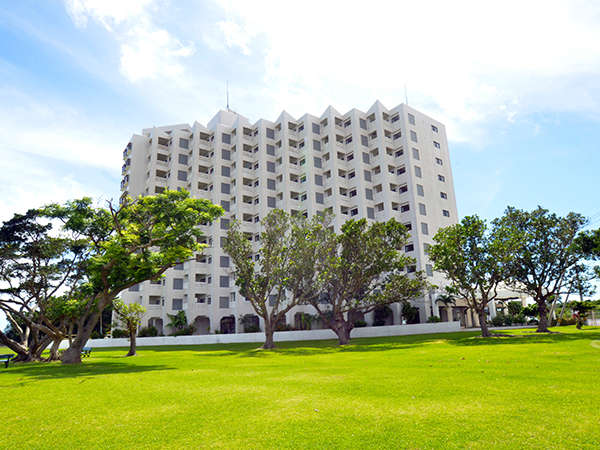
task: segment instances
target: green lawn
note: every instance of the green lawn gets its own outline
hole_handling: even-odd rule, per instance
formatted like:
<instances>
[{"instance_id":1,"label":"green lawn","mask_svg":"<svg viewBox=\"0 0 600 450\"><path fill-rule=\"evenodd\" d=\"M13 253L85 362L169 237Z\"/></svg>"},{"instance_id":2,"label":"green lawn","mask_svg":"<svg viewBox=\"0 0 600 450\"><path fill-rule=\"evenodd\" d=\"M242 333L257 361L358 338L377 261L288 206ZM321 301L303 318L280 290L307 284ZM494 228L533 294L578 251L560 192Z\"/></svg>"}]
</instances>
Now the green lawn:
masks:
<instances>
[{"instance_id":1,"label":"green lawn","mask_svg":"<svg viewBox=\"0 0 600 450\"><path fill-rule=\"evenodd\" d=\"M480 339L474 332L356 340L342 349L332 341L282 343L276 352L257 351L254 344L141 348L136 358L123 358L124 349L97 350L80 366L62 366L58 364L29 364L0 369L0 390L3 399L2 448L62 448L185 447L260 448L264 447L325 448L337 447L402 448L460 447L481 448L597 448L600 438L600 328L579 331L567 326L557 334L540 336L528 331L511 331L519 337Z\"/></svg>"}]
</instances>

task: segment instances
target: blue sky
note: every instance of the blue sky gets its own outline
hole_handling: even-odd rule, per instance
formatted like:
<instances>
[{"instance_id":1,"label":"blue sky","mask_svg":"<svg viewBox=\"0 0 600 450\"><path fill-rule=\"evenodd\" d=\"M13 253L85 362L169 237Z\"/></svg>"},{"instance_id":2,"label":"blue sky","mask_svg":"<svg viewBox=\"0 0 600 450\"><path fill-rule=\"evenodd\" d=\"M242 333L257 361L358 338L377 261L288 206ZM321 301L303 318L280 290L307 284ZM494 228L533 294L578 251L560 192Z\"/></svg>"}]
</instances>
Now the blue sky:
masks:
<instances>
[{"instance_id":1,"label":"blue sky","mask_svg":"<svg viewBox=\"0 0 600 450\"><path fill-rule=\"evenodd\" d=\"M583 1L413 2L313 2L118 0L23 0L0 5L0 149L4 178L0 188L0 220L43 203L87 195L100 199L118 198L121 153L131 134L147 126L208 121L225 103L225 79L230 81L231 107L253 121L262 117L275 119L283 109L296 116L308 112L318 115L330 104L343 113L353 107L366 110L377 98L390 108L404 101L405 84L411 105L446 123L460 216L475 213L490 219L502 213L507 204L530 209L539 204L562 214L572 210L600 220L598 200L600 151L598 135L600 112L600 3Z\"/></svg>"}]
</instances>

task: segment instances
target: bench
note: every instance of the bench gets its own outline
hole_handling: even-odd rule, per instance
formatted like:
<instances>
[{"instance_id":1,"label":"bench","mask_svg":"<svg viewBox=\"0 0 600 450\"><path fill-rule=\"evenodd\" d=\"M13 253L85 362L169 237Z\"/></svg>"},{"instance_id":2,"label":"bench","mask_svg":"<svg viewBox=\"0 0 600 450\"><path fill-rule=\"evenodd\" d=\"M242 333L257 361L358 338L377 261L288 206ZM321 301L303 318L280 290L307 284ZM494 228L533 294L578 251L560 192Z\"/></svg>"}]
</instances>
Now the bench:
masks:
<instances>
[{"instance_id":1,"label":"bench","mask_svg":"<svg viewBox=\"0 0 600 450\"><path fill-rule=\"evenodd\" d=\"M82 357L90 357L90 356L92 349L91 347L84 347L81 352Z\"/></svg>"},{"instance_id":2,"label":"bench","mask_svg":"<svg viewBox=\"0 0 600 450\"><path fill-rule=\"evenodd\" d=\"M5 363L5 368L7 368L11 359L16 355L12 354L2 354L4 355L0 355L0 361Z\"/></svg>"}]
</instances>

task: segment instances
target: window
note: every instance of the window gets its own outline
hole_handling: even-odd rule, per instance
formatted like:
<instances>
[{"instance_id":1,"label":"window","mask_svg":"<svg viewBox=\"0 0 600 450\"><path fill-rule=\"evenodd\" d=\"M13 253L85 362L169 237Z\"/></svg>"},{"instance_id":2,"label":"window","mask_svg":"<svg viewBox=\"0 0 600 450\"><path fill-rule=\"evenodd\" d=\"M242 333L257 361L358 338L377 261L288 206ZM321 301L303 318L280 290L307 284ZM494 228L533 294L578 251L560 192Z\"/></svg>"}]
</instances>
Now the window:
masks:
<instances>
[{"instance_id":1,"label":"window","mask_svg":"<svg viewBox=\"0 0 600 450\"><path fill-rule=\"evenodd\" d=\"M415 148L412 148L413 159L420 160L420 157L419 150Z\"/></svg>"},{"instance_id":2,"label":"window","mask_svg":"<svg viewBox=\"0 0 600 450\"><path fill-rule=\"evenodd\" d=\"M450 212L447 210L443 210L442 212L444 217L450 217Z\"/></svg>"},{"instance_id":3,"label":"window","mask_svg":"<svg viewBox=\"0 0 600 450\"><path fill-rule=\"evenodd\" d=\"M276 184L274 179L267 179L267 189L271 190L275 190L276 188Z\"/></svg>"},{"instance_id":4,"label":"window","mask_svg":"<svg viewBox=\"0 0 600 450\"><path fill-rule=\"evenodd\" d=\"M426 205L422 203L419 203L419 213L422 215L426 215Z\"/></svg>"},{"instance_id":5,"label":"window","mask_svg":"<svg viewBox=\"0 0 600 450\"><path fill-rule=\"evenodd\" d=\"M183 308L183 299L179 298L173 298L172 301L172 310L182 310Z\"/></svg>"},{"instance_id":6,"label":"window","mask_svg":"<svg viewBox=\"0 0 600 450\"><path fill-rule=\"evenodd\" d=\"M185 171L178 171L178 175L177 177L179 181L187 181L187 172Z\"/></svg>"},{"instance_id":7,"label":"window","mask_svg":"<svg viewBox=\"0 0 600 450\"><path fill-rule=\"evenodd\" d=\"M323 184L323 179L322 175L315 175L314 177L315 181L315 185L320 186L324 185Z\"/></svg>"},{"instance_id":8,"label":"window","mask_svg":"<svg viewBox=\"0 0 600 450\"><path fill-rule=\"evenodd\" d=\"M226 144L230 144L231 142L231 136L229 134L223 133L222 134L222 140L221 138L222 143Z\"/></svg>"},{"instance_id":9,"label":"window","mask_svg":"<svg viewBox=\"0 0 600 450\"><path fill-rule=\"evenodd\" d=\"M266 147L266 151L268 155L275 156L275 147L273 145L269 144L267 144Z\"/></svg>"},{"instance_id":10,"label":"window","mask_svg":"<svg viewBox=\"0 0 600 450\"><path fill-rule=\"evenodd\" d=\"M436 133L438 132L438 128L434 125L431 125L431 127L432 131Z\"/></svg>"},{"instance_id":11,"label":"window","mask_svg":"<svg viewBox=\"0 0 600 450\"><path fill-rule=\"evenodd\" d=\"M446 193L444 192L440 192L440 196L442 199L446 199L448 198Z\"/></svg>"},{"instance_id":12,"label":"window","mask_svg":"<svg viewBox=\"0 0 600 450\"><path fill-rule=\"evenodd\" d=\"M430 234L428 232L428 224L426 223L421 223L421 230L422 234L426 235Z\"/></svg>"},{"instance_id":13,"label":"window","mask_svg":"<svg viewBox=\"0 0 600 450\"><path fill-rule=\"evenodd\" d=\"M415 117L414 115L409 113L408 116L408 121L411 125L415 125Z\"/></svg>"},{"instance_id":14,"label":"window","mask_svg":"<svg viewBox=\"0 0 600 450\"><path fill-rule=\"evenodd\" d=\"M372 180L371 176L371 172L366 170L364 172L364 178L365 180L370 182Z\"/></svg>"},{"instance_id":15,"label":"window","mask_svg":"<svg viewBox=\"0 0 600 450\"><path fill-rule=\"evenodd\" d=\"M320 125L315 123L312 123L312 132L316 134L320 134Z\"/></svg>"},{"instance_id":16,"label":"window","mask_svg":"<svg viewBox=\"0 0 600 450\"><path fill-rule=\"evenodd\" d=\"M372 219L376 218L375 217L374 209L371 207L367 207L367 218Z\"/></svg>"},{"instance_id":17,"label":"window","mask_svg":"<svg viewBox=\"0 0 600 450\"><path fill-rule=\"evenodd\" d=\"M266 137L272 139L274 139L274 130L269 128L266 128Z\"/></svg>"},{"instance_id":18,"label":"window","mask_svg":"<svg viewBox=\"0 0 600 450\"><path fill-rule=\"evenodd\" d=\"M184 264L182 263L178 263L174 266L174 270L184 270Z\"/></svg>"},{"instance_id":19,"label":"window","mask_svg":"<svg viewBox=\"0 0 600 450\"><path fill-rule=\"evenodd\" d=\"M405 174L406 170L405 166L402 166L398 168L396 174L397 172L397 175Z\"/></svg>"},{"instance_id":20,"label":"window","mask_svg":"<svg viewBox=\"0 0 600 450\"><path fill-rule=\"evenodd\" d=\"M442 182L445 182L445 177L443 175L439 174L438 175L438 180Z\"/></svg>"},{"instance_id":21,"label":"window","mask_svg":"<svg viewBox=\"0 0 600 450\"><path fill-rule=\"evenodd\" d=\"M321 142L316 140L313 140L313 148L318 151L321 151Z\"/></svg>"},{"instance_id":22,"label":"window","mask_svg":"<svg viewBox=\"0 0 600 450\"><path fill-rule=\"evenodd\" d=\"M391 123L394 123L398 121L399 119L399 115L397 114L395 115L391 118Z\"/></svg>"},{"instance_id":23,"label":"window","mask_svg":"<svg viewBox=\"0 0 600 450\"><path fill-rule=\"evenodd\" d=\"M128 291L133 292L138 292L140 290L140 286L141 285L137 284L132 286L128 289Z\"/></svg>"},{"instance_id":24,"label":"window","mask_svg":"<svg viewBox=\"0 0 600 450\"><path fill-rule=\"evenodd\" d=\"M414 168L415 172L415 176L419 178L422 178L422 171L420 167L419 166L415 166Z\"/></svg>"},{"instance_id":25,"label":"window","mask_svg":"<svg viewBox=\"0 0 600 450\"><path fill-rule=\"evenodd\" d=\"M316 203L321 204L325 203L324 202L324 198L323 193L321 193L317 192L316 194L315 192L315 199Z\"/></svg>"},{"instance_id":26,"label":"window","mask_svg":"<svg viewBox=\"0 0 600 450\"><path fill-rule=\"evenodd\" d=\"M222 150L222 159L225 160L229 160L231 159L230 155L230 151L228 150Z\"/></svg>"},{"instance_id":27,"label":"window","mask_svg":"<svg viewBox=\"0 0 600 450\"><path fill-rule=\"evenodd\" d=\"M406 251L404 252L410 252L414 251L414 244L411 243L406 245L404 250Z\"/></svg>"},{"instance_id":28,"label":"window","mask_svg":"<svg viewBox=\"0 0 600 450\"><path fill-rule=\"evenodd\" d=\"M152 295L150 296L149 297L149 304L152 305L160 305L161 303L161 296Z\"/></svg>"},{"instance_id":29,"label":"window","mask_svg":"<svg viewBox=\"0 0 600 450\"><path fill-rule=\"evenodd\" d=\"M424 187L422 185L418 184L417 185L417 194L422 197L424 197Z\"/></svg>"},{"instance_id":30,"label":"window","mask_svg":"<svg viewBox=\"0 0 600 450\"><path fill-rule=\"evenodd\" d=\"M363 163L368 164L370 163L370 155L368 153L364 153L363 151L362 156Z\"/></svg>"},{"instance_id":31,"label":"window","mask_svg":"<svg viewBox=\"0 0 600 450\"><path fill-rule=\"evenodd\" d=\"M230 194L230 184L226 183L221 183L221 193L226 194Z\"/></svg>"},{"instance_id":32,"label":"window","mask_svg":"<svg viewBox=\"0 0 600 450\"><path fill-rule=\"evenodd\" d=\"M322 162L321 158L317 157L314 157L314 166L317 168L321 168L322 166Z\"/></svg>"},{"instance_id":33,"label":"window","mask_svg":"<svg viewBox=\"0 0 600 450\"><path fill-rule=\"evenodd\" d=\"M412 229L412 223L408 222L403 224L407 231L411 231Z\"/></svg>"},{"instance_id":34,"label":"window","mask_svg":"<svg viewBox=\"0 0 600 450\"><path fill-rule=\"evenodd\" d=\"M403 212L408 212L410 209L410 205L407 203L405 203L400 206L400 211Z\"/></svg>"},{"instance_id":35,"label":"window","mask_svg":"<svg viewBox=\"0 0 600 450\"><path fill-rule=\"evenodd\" d=\"M373 193L372 189L366 188L365 191L365 196L367 200L373 200Z\"/></svg>"},{"instance_id":36,"label":"window","mask_svg":"<svg viewBox=\"0 0 600 450\"><path fill-rule=\"evenodd\" d=\"M227 296L220 296L219 299L219 308L221 309L225 309L229 308L229 297Z\"/></svg>"},{"instance_id":37,"label":"window","mask_svg":"<svg viewBox=\"0 0 600 450\"><path fill-rule=\"evenodd\" d=\"M418 142L417 135L415 131L411 130L410 133L410 135L411 141L416 142L414 143Z\"/></svg>"},{"instance_id":38,"label":"window","mask_svg":"<svg viewBox=\"0 0 600 450\"><path fill-rule=\"evenodd\" d=\"M267 161L266 166L267 171L273 173L274 173L276 169L275 164L275 163L271 161Z\"/></svg>"},{"instance_id":39,"label":"window","mask_svg":"<svg viewBox=\"0 0 600 450\"><path fill-rule=\"evenodd\" d=\"M414 265L409 265L408 267L407 265L406 271L407 269L407 273L412 273L416 272L416 266Z\"/></svg>"},{"instance_id":40,"label":"window","mask_svg":"<svg viewBox=\"0 0 600 450\"><path fill-rule=\"evenodd\" d=\"M220 256L220 267L225 268L229 267L230 262L228 256L222 256L224 255Z\"/></svg>"},{"instance_id":41,"label":"window","mask_svg":"<svg viewBox=\"0 0 600 450\"><path fill-rule=\"evenodd\" d=\"M430 251L431 244L425 243L424 242L423 247L424 253L428 255L429 253L429 249Z\"/></svg>"},{"instance_id":42,"label":"window","mask_svg":"<svg viewBox=\"0 0 600 450\"><path fill-rule=\"evenodd\" d=\"M396 132L393 136L393 139L396 140L400 138L401 138L402 134L401 131Z\"/></svg>"},{"instance_id":43,"label":"window","mask_svg":"<svg viewBox=\"0 0 600 450\"><path fill-rule=\"evenodd\" d=\"M183 278L174 278L173 281L173 289L176 290L182 290L183 288Z\"/></svg>"},{"instance_id":44,"label":"window","mask_svg":"<svg viewBox=\"0 0 600 450\"><path fill-rule=\"evenodd\" d=\"M188 163L188 155L183 154L179 154L178 157L178 162L181 164L187 165Z\"/></svg>"},{"instance_id":45,"label":"window","mask_svg":"<svg viewBox=\"0 0 600 450\"><path fill-rule=\"evenodd\" d=\"M196 302L197 303L206 303L207 298L206 294L195 294Z\"/></svg>"},{"instance_id":46,"label":"window","mask_svg":"<svg viewBox=\"0 0 600 450\"><path fill-rule=\"evenodd\" d=\"M223 230L227 230L229 227L230 222L229 219L225 218L222 218L220 221L220 228Z\"/></svg>"},{"instance_id":47,"label":"window","mask_svg":"<svg viewBox=\"0 0 600 450\"><path fill-rule=\"evenodd\" d=\"M267 206L271 208L275 208L276 206L276 199L277 198L268 196L267 199Z\"/></svg>"},{"instance_id":48,"label":"window","mask_svg":"<svg viewBox=\"0 0 600 450\"><path fill-rule=\"evenodd\" d=\"M225 211L229 212L230 208L230 202L228 201L223 201L225 200L221 201L221 205Z\"/></svg>"},{"instance_id":49,"label":"window","mask_svg":"<svg viewBox=\"0 0 600 450\"><path fill-rule=\"evenodd\" d=\"M426 264L426 272L427 276L433 277L433 268L431 264Z\"/></svg>"},{"instance_id":50,"label":"window","mask_svg":"<svg viewBox=\"0 0 600 450\"><path fill-rule=\"evenodd\" d=\"M436 156L435 160L438 165L443 165L443 160L441 158L437 158Z\"/></svg>"},{"instance_id":51,"label":"window","mask_svg":"<svg viewBox=\"0 0 600 450\"><path fill-rule=\"evenodd\" d=\"M220 276L219 286L223 288L228 288L229 286L229 276Z\"/></svg>"},{"instance_id":52,"label":"window","mask_svg":"<svg viewBox=\"0 0 600 450\"><path fill-rule=\"evenodd\" d=\"M230 167L226 166L222 166L221 169L221 175L225 177L230 177Z\"/></svg>"},{"instance_id":53,"label":"window","mask_svg":"<svg viewBox=\"0 0 600 450\"><path fill-rule=\"evenodd\" d=\"M438 149L440 149L440 144L438 142L434 141L433 140L434 147Z\"/></svg>"},{"instance_id":54,"label":"window","mask_svg":"<svg viewBox=\"0 0 600 450\"><path fill-rule=\"evenodd\" d=\"M189 140L184 138L180 138L179 141L179 147L184 149L188 149L189 147Z\"/></svg>"},{"instance_id":55,"label":"window","mask_svg":"<svg viewBox=\"0 0 600 450\"><path fill-rule=\"evenodd\" d=\"M360 128L366 130L367 128L367 124L366 120L361 118L360 120L359 118L359 124Z\"/></svg>"}]
</instances>

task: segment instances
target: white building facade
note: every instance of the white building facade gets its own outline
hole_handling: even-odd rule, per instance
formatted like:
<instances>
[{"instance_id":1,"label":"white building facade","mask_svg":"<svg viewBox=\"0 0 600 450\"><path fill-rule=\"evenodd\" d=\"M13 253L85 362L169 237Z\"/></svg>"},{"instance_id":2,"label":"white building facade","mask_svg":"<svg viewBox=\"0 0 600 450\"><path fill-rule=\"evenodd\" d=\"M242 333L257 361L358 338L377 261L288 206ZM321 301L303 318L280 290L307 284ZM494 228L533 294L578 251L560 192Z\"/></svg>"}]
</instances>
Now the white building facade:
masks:
<instances>
[{"instance_id":1,"label":"white building facade","mask_svg":"<svg viewBox=\"0 0 600 450\"><path fill-rule=\"evenodd\" d=\"M230 111L221 111L205 126L198 123L149 128L132 137L124 152L122 194L134 197L159 193L166 189L187 189L193 197L208 199L226 209L224 216L210 226L202 227L208 247L203 254L168 271L162 280L143 283L121 294L124 301L141 303L147 310L142 326L155 325L161 333L168 334L168 315L183 310L198 334L244 332L241 317L254 314L251 305L240 296L232 275L231 260L221 247L231 221L238 220L258 251L261 220L274 208L308 216L324 211L333 211L336 231L348 219L366 218L371 221L384 221L394 217L409 228L411 237L404 251L417 261L408 271L422 270L432 284L442 286L446 283L439 273L434 273L426 252L438 228L457 223L457 210L447 140L444 125L404 104L389 110L377 101L366 113L355 109L343 114L330 107L319 117L307 114L296 120L284 111L275 122L262 119L252 125L245 117ZM419 320L423 322L433 315L441 315L435 300L436 292L430 291L412 302L419 310ZM299 312L315 313L309 305L289 311L286 320L289 326L298 328ZM401 305L391 305L392 315L386 323L401 324ZM364 318L369 326L374 321L372 313Z\"/></svg>"}]
</instances>

